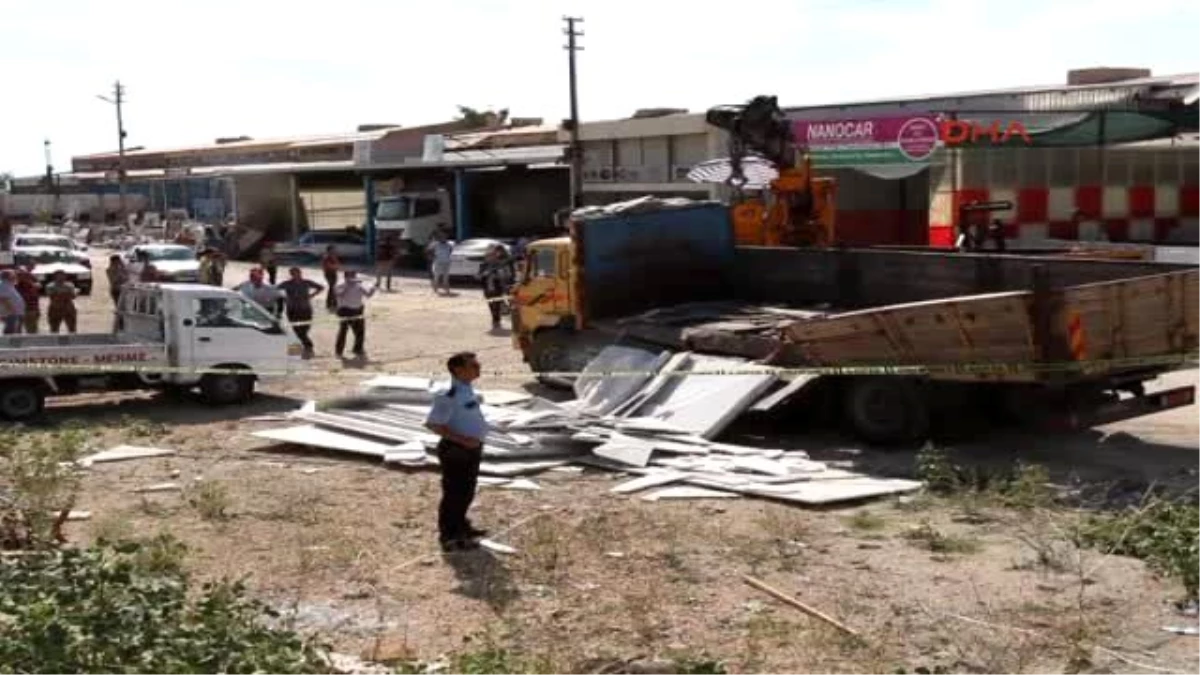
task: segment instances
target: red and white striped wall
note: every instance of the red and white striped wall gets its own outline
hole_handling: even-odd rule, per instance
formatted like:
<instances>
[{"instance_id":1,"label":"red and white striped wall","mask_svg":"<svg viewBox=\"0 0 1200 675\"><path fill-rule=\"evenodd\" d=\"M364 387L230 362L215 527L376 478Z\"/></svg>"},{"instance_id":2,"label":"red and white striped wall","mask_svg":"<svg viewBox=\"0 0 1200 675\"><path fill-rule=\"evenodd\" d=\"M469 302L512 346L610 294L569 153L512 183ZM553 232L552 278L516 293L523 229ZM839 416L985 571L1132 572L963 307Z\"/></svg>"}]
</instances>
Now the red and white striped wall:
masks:
<instances>
[{"instance_id":1,"label":"red and white striped wall","mask_svg":"<svg viewBox=\"0 0 1200 675\"><path fill-rule=\"evenodd\" d=\"M975 201L1011 201L1015 207L1010 211L991 214L990 219L998 219L1005 224L1006 235L1015 245L1030 244L1047 239L1128 241L1150 243L1164 243L1169 240L1195 243L1200 236L1197 186L1111 186L1040 187L1015 189L991 188L968 188L933 194L930 213L929 246L952 246L957 233L957 212L961 205ZM1073 217L1077 210L1081 217L1076 221Z\"/></svg>"}]
</instances>

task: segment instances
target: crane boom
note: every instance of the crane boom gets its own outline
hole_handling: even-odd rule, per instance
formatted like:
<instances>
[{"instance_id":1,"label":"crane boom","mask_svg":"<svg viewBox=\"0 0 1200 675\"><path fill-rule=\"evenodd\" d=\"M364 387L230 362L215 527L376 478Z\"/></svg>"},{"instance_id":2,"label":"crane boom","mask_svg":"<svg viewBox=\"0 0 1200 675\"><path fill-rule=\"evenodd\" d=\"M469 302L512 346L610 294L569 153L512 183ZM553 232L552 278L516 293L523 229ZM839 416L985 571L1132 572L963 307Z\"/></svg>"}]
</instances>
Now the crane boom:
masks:
<instances>
[{"instance_id":1,"label":"crane boom","mask_svg":"<svg viewBox=\"0 0 1200 675\"><path fill-rule=\"evenodd\" d=\"M830 178L812 178L810 161L796 141L789 121L774 96L759 95L743 105L724 105L709 109L706 114L706 123L728 132L730 173L727 183L734 189L735 201L732 212L739 240L746 244L817 246L831 245L833 239L836 183ZM770 203L766 204L755 198L744 198L742 188L747 184L742 163L753 152L773 165L779 176L770 183Z\"/></svg>"}]
</instances>

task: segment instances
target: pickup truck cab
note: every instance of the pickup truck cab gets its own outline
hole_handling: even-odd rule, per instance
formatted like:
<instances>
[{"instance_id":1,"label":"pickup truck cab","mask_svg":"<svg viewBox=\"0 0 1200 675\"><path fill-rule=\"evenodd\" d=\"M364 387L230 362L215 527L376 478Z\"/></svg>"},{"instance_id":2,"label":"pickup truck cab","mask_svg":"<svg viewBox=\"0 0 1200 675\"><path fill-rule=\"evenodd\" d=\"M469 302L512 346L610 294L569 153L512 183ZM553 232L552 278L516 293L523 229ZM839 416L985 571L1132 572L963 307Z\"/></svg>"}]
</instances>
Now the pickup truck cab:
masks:
<instances>
[{"instance_id":1,"label":"pickup truck cab","mask_svg":"<svg viewBox=\"0 0 1200 675\"><path fill-rule=\"evenodd\" d=\"M64 335L16 335L0 337L0 417L17 422L39 416L48 396L68 395L87 390L130 390L154 388L181 391L198 388L207 402L214 404L239 404L251 398L257 381L297 373L303 369L302 347L289 327L278 321L270 312L232 290L196 284L134 284L125 288L119 300L117 329L111 333Z\"/></svg>"}]
</instances>

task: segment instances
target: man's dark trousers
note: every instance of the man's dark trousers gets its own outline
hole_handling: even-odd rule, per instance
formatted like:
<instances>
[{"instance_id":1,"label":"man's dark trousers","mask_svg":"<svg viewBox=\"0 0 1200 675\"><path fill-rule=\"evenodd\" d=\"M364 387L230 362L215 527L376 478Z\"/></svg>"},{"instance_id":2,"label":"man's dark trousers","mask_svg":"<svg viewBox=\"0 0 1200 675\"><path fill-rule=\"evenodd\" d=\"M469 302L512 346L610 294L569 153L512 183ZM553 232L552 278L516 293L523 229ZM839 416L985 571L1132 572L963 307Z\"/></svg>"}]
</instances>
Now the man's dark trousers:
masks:
<instances>
[{"instance_id":1,"label":"man's dark trousers","mask_svg":"<svg viewBox=\"0 0 1200 675\"><path fill-rule=\"evenodd\" d=\"M311 351L313 348L313 344L309 336L313 314L311 307L288 307L286 311L288 320L292 327L295 334L305 348Z\"/></svg>"},{"instance_id":2,"label":"man's dark trousers","mask_svg":"<svg viewBox=\"0 0 1200 675\"><path fill-rule=\"evenodd\" d=\"M325 270L324 275L327 287L326 300L326 308L332 310L336 308L336 304L335 289L337 285L338 275L336 271Z\"/></svg>"},{"instance_id":3,"label":"man's dark trousers","mask_svg":"<svg viewBox=\"0 0 1200 675\"><path fill-rule=\"evenodd\" d=\"M473 501L476 491L483 448L471 449L444 439L436 447L442 473L442 495L439 507L438 524L440 541L447 542L468 537L470 525L466 515Z\"/></svg>"},{"instance_id":4,"label":"man's dark trousers","mask_svg":"<svg viewBox=\"0 0 1200 675\"><path fill-rule=\"evenodd\" d=\"M347 330L352 330L354 334L354 341L353 354L360 355L364 353L365 328L365 321L363 317L364 309L340 308L337 312L340 323L337 334L335 348L335 353L340 356L344 352Z\"/></svg>"}]
</instances>

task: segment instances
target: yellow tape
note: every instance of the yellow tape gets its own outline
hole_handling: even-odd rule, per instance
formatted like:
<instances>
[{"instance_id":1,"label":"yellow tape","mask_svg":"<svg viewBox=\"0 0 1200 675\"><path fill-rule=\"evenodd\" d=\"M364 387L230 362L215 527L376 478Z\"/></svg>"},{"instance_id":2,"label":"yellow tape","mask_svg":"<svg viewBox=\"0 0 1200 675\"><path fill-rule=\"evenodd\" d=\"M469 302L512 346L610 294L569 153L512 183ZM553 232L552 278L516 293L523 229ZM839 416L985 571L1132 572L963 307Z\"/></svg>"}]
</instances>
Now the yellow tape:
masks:
<instances>
[{"instance_id":1,"label":"yellow tape","mask_svg":"<svg viewBox=\"0 0 1200 675\"><path fill-rule=\"evenodd\" d=\"M722 376L771 375L783 377L801 375L861 376L867 375L906 376L943 375L1000 375L1107 370L1118 370L1139 367L1163 367L1193 365L1200 357L1198 351L1145 357L1047 363L977 363L916 365L860 364L841 366L812 366L782 367L750 365L734 368L689 370L667 373L645 370L569 371L544 372L539 375L554 377L642 377L655 375L684 377L698 375ZM74 374L129 373L155 375L180 374L247 374L246 369L230 368L189 368L168 366L128 364L73 364L0 361L0 378L5 370L31 371L22 375L28 377L50 377ZM253 374L266 377L382 372L389 362L374 362L375 368L312 368L304 366L254 370ZM497 369L483 371L482 375L494 377L521 376L527 377L535 374L530 370ZM432 371L385 371L396 375L445 377L445 370L440 368ZM422 354L391 361L396 363L426 356Z\"/></svg>"}]
</instances>

